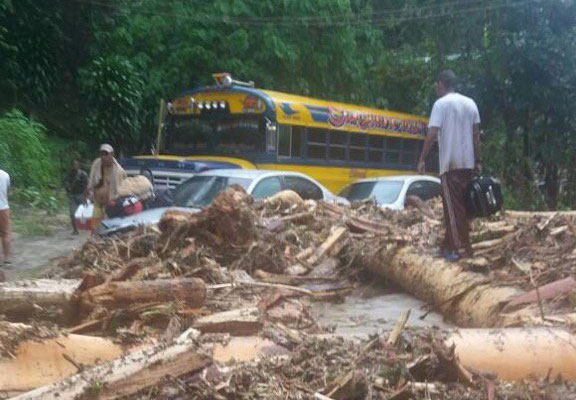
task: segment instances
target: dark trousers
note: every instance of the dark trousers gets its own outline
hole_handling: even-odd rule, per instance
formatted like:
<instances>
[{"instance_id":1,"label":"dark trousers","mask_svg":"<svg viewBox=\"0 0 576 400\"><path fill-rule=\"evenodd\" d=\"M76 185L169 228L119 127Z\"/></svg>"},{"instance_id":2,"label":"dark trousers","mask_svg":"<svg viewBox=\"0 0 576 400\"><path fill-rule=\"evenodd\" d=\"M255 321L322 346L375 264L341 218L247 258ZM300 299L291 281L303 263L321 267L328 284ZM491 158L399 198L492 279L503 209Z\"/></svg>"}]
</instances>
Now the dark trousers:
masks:
<instances>
[{"instance_id":1,"label":"dark trousers","mask_svg":"<svg viewBox=\"0 0 576 400\"><path fill-rule=\"evenodd\" d=\"M74 230L75 233L77 230L75 222L75 213L77 209L84 201L84 197L82 194L78 195L76 195L68 194L69 212L70 217L73 230Z\"/></svg>"},{"instance_id":2,"label":"dark trousers","mask_svg":"<svg viewBox=\"0 0 576 400\"><path fill-rule=\"evenodd\" d=\"M473 177L473 169L458 169L446 172L441 177L442 195L444 214L444 222L446 230L444 242L444 250L457 252L461 255L472 256L472 250L469 233L470 229L465 204L465 195L468 184Z\"/></svg>"}]
</instances>

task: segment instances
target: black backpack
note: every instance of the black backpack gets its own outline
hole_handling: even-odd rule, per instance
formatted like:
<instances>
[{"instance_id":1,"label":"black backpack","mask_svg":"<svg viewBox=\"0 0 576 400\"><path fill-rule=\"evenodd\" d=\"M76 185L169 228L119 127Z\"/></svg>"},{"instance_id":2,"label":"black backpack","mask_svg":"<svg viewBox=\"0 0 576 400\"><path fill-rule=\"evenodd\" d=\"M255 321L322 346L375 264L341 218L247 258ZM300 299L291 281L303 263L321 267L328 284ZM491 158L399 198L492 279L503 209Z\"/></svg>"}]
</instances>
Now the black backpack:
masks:
<instances>
[{"instance_id":1,"label":"black backpack","mask_svg":"<svg viewBox=\"0 0 576 400\"><path fill-rule=\"evenodd\" d=\"M501 186L498 180L488 176L479 176L472 179L468 185L467 189L465 202L468 216L472 218L487 217L496 213L501 210L503 203L503 199L501 191Z\"/></svg>"}]
</instances>

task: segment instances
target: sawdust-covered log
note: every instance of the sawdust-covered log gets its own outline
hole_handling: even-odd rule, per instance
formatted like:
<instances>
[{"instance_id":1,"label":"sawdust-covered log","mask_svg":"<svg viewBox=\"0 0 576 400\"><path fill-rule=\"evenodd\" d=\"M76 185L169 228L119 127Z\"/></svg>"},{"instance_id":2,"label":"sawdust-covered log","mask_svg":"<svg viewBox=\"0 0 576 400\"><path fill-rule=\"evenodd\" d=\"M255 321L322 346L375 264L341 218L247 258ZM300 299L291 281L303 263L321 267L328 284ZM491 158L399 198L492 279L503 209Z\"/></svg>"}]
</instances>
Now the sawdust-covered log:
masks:
<instances>
[{"instance_id":1,"label":"sawdust-covered log","mask_svg":"<svg viewBox=\"0 0 576 400\"><path fill-rule=\"evenodd\" d=\"M255 307L222 312L199 318L194 324L194 327L203 333L228 333L234 336L248 336L256 334L262 329L263 325L259 309Z\"/></svg>"},{"instance_id":2,"label":"sawdust-covered log","mask_svg":"<svg viewBox=\"0 0 576 400\"><path fill-rule=\"evenodd\" d=\"M176 377L202 369L210 363L210 359L198 353L196 342L199 332L189 329L168 345L162 344L136 352L97 367L90 368L57 383L42 387L13 398L13 400L64 400L73 399L84 400L97 398L101 400L110 400L133 394L140 390L156 385L167 376Z\"/></svg>"},{"instance_id":3,"label":"sawdust-covered log","mask_svg":"<svg viewBox=\"0 0 576 400\"><path fill-rule=\"evenodd\" d=\"M162 303L167 302L179 302L194 308L202 306L206 297L206 287L203 280L196 278L187 278L185 279L162 279L150 281L138 281L110 282L92 288L81 294L80 299L82 307L89 309L99 306L103 306L107 308L116 308L128 305L156 302Z\"/></svg>"},{"instance_id":4,"label":"sawdust-covered log","mask_svg":"<svg viewBox=\"0 0 576 400\"><path fill-rule=\"evenodd\" d=\"M358 255L361 264L379 276L400 286L409 293L428 303L454 322L463 327L489 327L504 324L504 318L508 320L516 318L514 314L509 314L505 317L501 314L503 307L512 299L523 293L520 289L507 286L499 286L480 274L466 271L458 263L449 263L442 259L419 253L413 248L407 247L392 251L388 251L384 248L378 249Z\"/></svg>"},{"instance_id":5,"label":"sawdust-covered log","mask_svg":"<svg viewBox=\"0 0 576 400\"><path fill-rule=\"evenodd\" d=\"M73 309L71 300L75 291L81 282L77 280L62 280L38 279L36 280L28 280L5 283L0 284L0 313L4 315L11 320L18 321L25 320L40 313L44 317L52 316L57 319L65 320L71 317ZM56 311L49 313L45 311Z\"/></svg>"},{"instance_id":6,"label":"sawdust-covered log","mask_svg":"<svg viewBox=\"0 0 576 400\"><path fill-rule=\"evenodd\" d=\"M457 331L450 335L446 342L448 346L454 345L456 354L464 366L483 372L494 374L504 380L522 380L532 377L553 379L559 376L568 380L576 380L576 337L568 330L556 328L539 328L476 329L465 329Z\"/></svg>"}]
</instances>

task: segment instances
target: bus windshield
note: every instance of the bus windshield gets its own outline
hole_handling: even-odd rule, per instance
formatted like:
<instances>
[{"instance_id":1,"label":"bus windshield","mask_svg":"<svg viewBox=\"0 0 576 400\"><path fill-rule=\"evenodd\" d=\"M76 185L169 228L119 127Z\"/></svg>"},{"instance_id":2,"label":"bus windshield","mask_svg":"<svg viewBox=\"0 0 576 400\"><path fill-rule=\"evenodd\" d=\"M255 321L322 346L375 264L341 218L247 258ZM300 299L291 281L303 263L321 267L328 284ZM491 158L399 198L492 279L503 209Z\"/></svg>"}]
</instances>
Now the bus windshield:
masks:
<instances>
[{"instance_id":1,"label":"bus windshield","mask_svg":"<svg viewBox=\"0 0 576 400\"><path fill-rule=\"evenodd\" d=\"M179 155L200 154L239 155L250 153L264 152L265 146L265 135L264 124L260 116L220 116L216 119L207 117L183 118L175 118L167 124L167 137L165 149L167 153Z\"/></svg>"}]
</instances>

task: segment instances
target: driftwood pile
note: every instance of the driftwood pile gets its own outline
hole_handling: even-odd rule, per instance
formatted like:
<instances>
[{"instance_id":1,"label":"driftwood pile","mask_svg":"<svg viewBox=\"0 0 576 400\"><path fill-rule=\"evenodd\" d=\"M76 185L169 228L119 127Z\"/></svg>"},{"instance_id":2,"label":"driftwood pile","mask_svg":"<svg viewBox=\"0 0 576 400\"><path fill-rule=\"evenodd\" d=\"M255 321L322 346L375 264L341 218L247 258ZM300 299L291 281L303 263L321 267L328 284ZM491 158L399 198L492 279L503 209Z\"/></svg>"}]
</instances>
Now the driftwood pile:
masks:
<instances>
[{"instance_id":1,"label":"driftwood pile","mask_svg":"<svg viewBox=\"0 0 576 400\"><path fill-rule=\"evenodd\" d=\"M83 278L88 271L96 282L110 281L200 278L209 286L237 282L238 272L243 271L260 283L285 284L315 299L344 295L369 269L425 300L461 325L472 326L491 326L534 322L533 315L538 314L539 324L571 322L576 282L573 278L576 268L576 229L573 225L574 213L504 213L489 219L474 220L472 224L472 239L475 257L450 265L436 255L443 235L441 202L417 202L401 212L380 209L369 201L346 207L321 202L303 201L294 192L284 192L262 203L256 203L238 187L223 192L210 207L196 214L179 211L166 212L157 228L145 228L115 238L92 240L61 265L60 276L67 278ZM485 304L460 305L452 300L468 293L477 298L478 290L493 300ZM536 312L503 321L500 315L531 306L539 308ZM397 275L391 270L399 256L405 265ZM427 271L423 264L433 264L449 275ZM465 281L452 291L443 289L459 280ZM476 313L480 314L469 318L458 316ZM431 283L423 275L430 275Z\"/></svg>"},{"instance_id":2,"label":"driftwood pile","mask_svg":"<svg viewBox=\"0 0 576 400\"><path fill-rule=\"evenodd\" d=\"M450 264L435 255L443 234L440 202L417 203L401 212L383 210L368 201L348 207L302 199L292 192L283 192L258 204L239 187L233 187L221 193L211 206L195 214L176 210L165 213L157 227L146 227L111 238L94 238L60 264L48 279L0 285L0 308L7 319L5 332L18 332L22 340L60 334L85 334L107 336L126 345L147 343L151 350L100 369L84 370L62 386L47 386L21 399L75 398L117 398L120 392L125 398L192 399L282 398L297 399L390 399L419 398L458 399L493 398L495 390L509 400L536 396L544 386L561 394L574 388L536 384L526 388L501 385L489 377L464 370L437 334L418 335L398 329L388 340L377 338L362 344L314 338L313 334L322 333L308 312L309 301L340 299L374 273L416 295L462 326L486 327L516 325L573 325L576 321L574 306L576 237L571 214L507 214L473 222L474 258ZM264 336L291 354L254 364L209 372L212 354L201 344L229 340L229 336ZM0 353L14 355L19 340L7 333L0 337ZM38 320L56 321L62 331L30 329Z\"/></svg>"}]
</instances>

